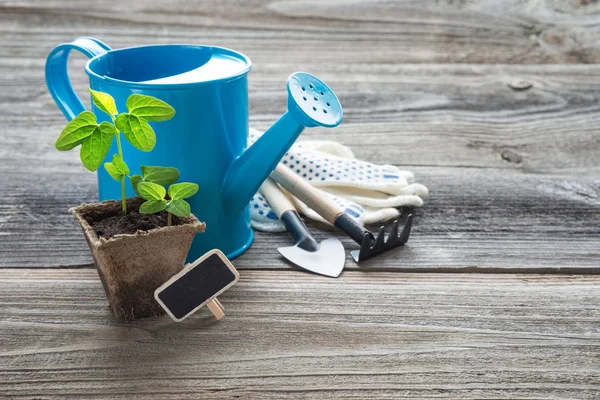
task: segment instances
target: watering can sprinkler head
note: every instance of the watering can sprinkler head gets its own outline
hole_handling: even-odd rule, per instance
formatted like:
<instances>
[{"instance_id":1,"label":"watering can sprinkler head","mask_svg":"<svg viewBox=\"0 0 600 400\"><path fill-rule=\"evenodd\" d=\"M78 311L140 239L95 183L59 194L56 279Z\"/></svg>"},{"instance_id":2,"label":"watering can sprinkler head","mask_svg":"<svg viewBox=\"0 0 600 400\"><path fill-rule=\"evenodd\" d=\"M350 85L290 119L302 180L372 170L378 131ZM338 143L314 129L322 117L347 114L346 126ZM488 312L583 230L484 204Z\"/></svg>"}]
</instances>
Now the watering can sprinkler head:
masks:
<instances>
[{"instance_id":1,"label":"watering can sprinkler head","mask_svg":"<svg viewBox=\"0 0 600 400\"><path fill-rule=\"evenodd\" d=\"M306 127L312 127L321 126L329 128L334 127L340 124L343 117L343 113L341 105L335 93L321 80L310 74L302 72L297 72L289 76L287 83L288 97L288 109L297 121Z\"/></svg>"},{"instance_id":2,"label":"watering can sprinkler head","mask_svg":"<svg viewBox=\"0 0 600 400\"><path fill-rule=\"evenodd\" d=\"M331 128L340 124L343 117L342 107L334 92L321 80L310 74L302 72L297 72L290 75L287 82L288 98L288 110L251 146L233 161L226 173L221 194L223 212L227 215L233 215L242 211L247 204L295 141L304 128L320 126Z\"/></svg>"}]
</instances>

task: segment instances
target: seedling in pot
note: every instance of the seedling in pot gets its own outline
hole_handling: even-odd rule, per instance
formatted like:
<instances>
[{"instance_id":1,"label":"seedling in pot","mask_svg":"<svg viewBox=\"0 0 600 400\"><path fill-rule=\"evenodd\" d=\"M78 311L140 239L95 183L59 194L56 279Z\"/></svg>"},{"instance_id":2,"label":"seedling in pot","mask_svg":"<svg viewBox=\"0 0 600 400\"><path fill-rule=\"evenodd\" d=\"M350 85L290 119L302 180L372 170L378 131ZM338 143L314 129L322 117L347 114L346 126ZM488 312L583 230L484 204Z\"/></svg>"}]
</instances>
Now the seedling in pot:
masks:
<instances>
[{"instance_id":1,"label":"seedling in pot","mask_svg":"<svg viewBox=\"0 0 600 400\"><path fill-rule=\"evenodd\" d=\"M121 183L121 201L109 201L93 204L84 204L70 210L82 228L113 311L122 321L161 314L162 308L153 298L154 290L183 268L188 251L196 233L203 232L206 226L190 214L190 206L184 199L198 192L198 185L190 183L174 183L181 177L177 168L157 166L140 166L140 174L131 175L131 169L125 161L120 134L137 149L147 152L155 148L156 136L149 122L165 121L173 117L175 110L164 101L148 96L133 94L126 100L127 112L118 113L114 99L108 94L90 90L93 102L98 110L107 114L111 120L99 123L92 112L84 111L67 124L56 142L56 149L66 152L80 146L80 157L83 164L89 171L95 171L104 163L104 167L110 176ZM139 209L141 213L154 213L165 210L167 214L167 224L171 225L172 213L181 218L175 227L164 230L164 219L157 218L151 223L133 213L127 213L127 203L132 211ZM125 180L129 180L139 197L126 199ZM117 152L109 156L112 140L116 140ZM103 234L108 226L111 234Z\"/></svg>"},{"instance_id":2,"label":"seedling in pot","mask_svg":"<svg viewBox=\"0 0 600 400\"><path fill-rule=\"evenodd\" d=\"M66 125L56 142L56 148L61 151L67 151L81 145L80 156L82 163L88 170L93 171L97 170L107 155L115 135L118 153L112 156L112 161L103 165L112 178L121 182L121 201L123 214L127 212L126 205L125 178L129 177L130 170L124 160L120 136L122 132L126 140L139 150L146 152L152 151L156 143L156 134L148 122L158 122L170 120L175 114L175 110L167 103L154 97L138 94L133 94L126 100L127 113L118 113L114 99L109 94L89 89L94 105L110 117L112 122L105 121L98 124L95 115L90 111L83 111Z\"/></svg>"},{"instance_id":3,"label":"seedling in pot","mask_svg":"<svg viewBox=\"0 0 600 400\"><path fill-rule=\"evenodd\" d=\"M168 226L171 226L173 214L179 217L184 217L190 215L190 205L184 199L191 197L198 191L198 185L193 183L186 182L173 184L169 186L168 191L164 187L156 183L150 182L140 182L137 186L140 196L146 200L140 207L140 213L147 214L151 214L166 210L168 214Z\"/></svg>"}]
</instances>

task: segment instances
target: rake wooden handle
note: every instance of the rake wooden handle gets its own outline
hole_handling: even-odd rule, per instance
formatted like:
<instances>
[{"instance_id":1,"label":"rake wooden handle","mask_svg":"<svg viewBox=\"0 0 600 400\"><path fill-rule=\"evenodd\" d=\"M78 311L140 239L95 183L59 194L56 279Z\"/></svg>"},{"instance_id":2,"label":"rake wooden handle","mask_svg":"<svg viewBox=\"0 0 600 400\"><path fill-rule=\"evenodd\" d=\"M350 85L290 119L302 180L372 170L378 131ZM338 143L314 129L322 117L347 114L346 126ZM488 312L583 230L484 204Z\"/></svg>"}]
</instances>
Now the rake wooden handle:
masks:
<instances>
[{"instance_id":1,"label":"rake wooden handle","mask_svg":"<svg viewBox=\"0 0 600 400\"><path fill-rule=\"evenodd\" d=\"M281 217L286 211L296 211L295 207L287 196L283 192L279 187L271 178L267 178L263 183L259 189L262 194L267 201L270 206L274 211L276 213L277 217Z\"/></svg>"},{"instance_id":2,"label":"rake wooden handle","mask_svg":"<svg viewBox=\"0 0 600 400\"><path fill-rule=\"evenodd\" d=\"M279 163L275 170L271 173L271 177L288 191L299 199L332 224L334 224L338 216L345 211L328 197L323 194L309 183L296 174L287 167Z\"/></svg>"}]
</instances>

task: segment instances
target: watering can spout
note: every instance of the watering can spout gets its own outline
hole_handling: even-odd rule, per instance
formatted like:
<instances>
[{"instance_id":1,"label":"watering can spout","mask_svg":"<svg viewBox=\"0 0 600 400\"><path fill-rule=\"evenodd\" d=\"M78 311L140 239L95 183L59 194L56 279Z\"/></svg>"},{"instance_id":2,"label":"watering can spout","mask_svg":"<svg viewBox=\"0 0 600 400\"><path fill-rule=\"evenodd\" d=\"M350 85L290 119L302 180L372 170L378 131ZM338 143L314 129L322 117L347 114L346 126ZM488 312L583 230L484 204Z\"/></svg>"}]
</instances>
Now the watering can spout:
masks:
<instances>
[{"instance_id":1,"label":"watering can spout","mask_svg":"<svg viewBox=\"0 0 600 400\"><path fill-rule=\"evenodd\" d=\"M259 188L295 141L305 127L295 122L290 112L287 112L272 126L252 145L233 162L227 171L222 190L222 205L224 213L229 215L241 212Z\"/></svg>"},{"instance_id":2,"label":"watering can spout","mask_svg":"<svg viewBox=\"0 0 600 400\"><path fill-rule=\"evenodd\" d=\"M303 72L296 72L289 77L287 82L288 98L288 110L251 146L247 150L234 160L227 172L223 183L221 196L223 212L227 215L231 215L241 212L298 137L305 127L321 126L326 127L335 127L341 122L343 115L339 101L331 89L323 82L314 76Z\"/></svg>"}]
</instances>

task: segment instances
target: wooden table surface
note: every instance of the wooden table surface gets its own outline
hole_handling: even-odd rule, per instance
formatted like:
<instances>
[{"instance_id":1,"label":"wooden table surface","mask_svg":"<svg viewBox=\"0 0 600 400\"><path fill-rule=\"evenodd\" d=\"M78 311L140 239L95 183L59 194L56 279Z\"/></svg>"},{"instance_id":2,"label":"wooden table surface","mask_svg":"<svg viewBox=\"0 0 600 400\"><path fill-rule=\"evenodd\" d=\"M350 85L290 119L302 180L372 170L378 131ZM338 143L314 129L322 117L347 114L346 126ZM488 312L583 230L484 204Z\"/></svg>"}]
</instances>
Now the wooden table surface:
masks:
<instances>
[{"instance_id":1,"label":"wooden table surface","mask_svg":"<svg viewBox=\"0 0 600 400\"><path fill-rule=\"evenodd\" d=\"M343 1L134 1L0 0L0 315L0 398L31 399L360 398L599 398L600 391L600 219L600 66L600 3L591 0ZM300 272L282 261L275 248L291 241L286 234L258 234L251 249L235 261L242 281L221 297L227 317L216 323L205 309L181 325L164 317L119 324L112 316L81 231L66 209L97 198L95 177L79 164L77 152L58 153L53 144L65 122L43 83L45 57L54 46L81 36L94 36L114 47L171 42L203 43L234 48L248 55L255 64L249 78L251 126L266 129L285 108L285 80L292 71L305 70L320 76L334 88L344 106L345 122L334 130L316 129L305 132L302 137L332 139L350 146L359 158L412 170L431 193L418 211L409 245L357 267L348 256L346 271L336 280ZM74 55L70 64L71 78L79 94L85 92L84 56ZM349 250L354 244L332 229L311 223L318 239L338 235Z\"/></svg>"}]
</instances>

